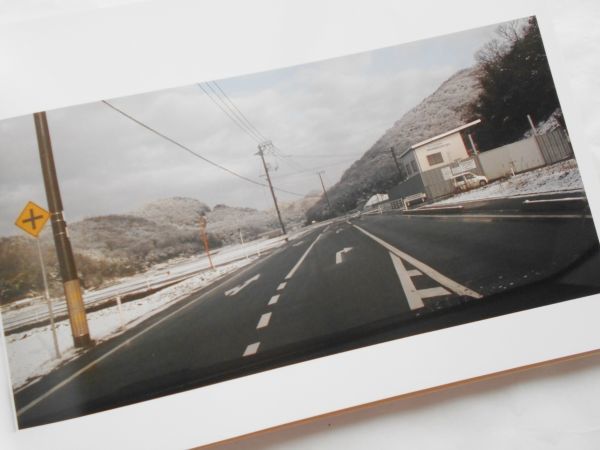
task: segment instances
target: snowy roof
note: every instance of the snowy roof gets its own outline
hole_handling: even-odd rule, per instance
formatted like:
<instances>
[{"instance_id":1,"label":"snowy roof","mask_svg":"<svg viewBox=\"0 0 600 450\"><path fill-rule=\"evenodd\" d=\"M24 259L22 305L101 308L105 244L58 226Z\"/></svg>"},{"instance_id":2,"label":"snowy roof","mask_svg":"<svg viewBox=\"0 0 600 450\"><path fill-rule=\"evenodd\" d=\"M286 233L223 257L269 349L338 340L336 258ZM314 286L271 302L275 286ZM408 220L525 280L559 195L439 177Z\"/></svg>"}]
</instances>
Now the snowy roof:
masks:
<instances>
[{"instance_id":1,"label":"snowy roof","mask_svg":"<svg viewBox=\"0 0 600 450\"><path fill-rule=\"evenodd\" d=\"M375 193L377 194L372 195L367 202L366 202L364 206L369 206L389 200L389 197L387 193Z\"/></svg>"},{"instance_id":2,"label":"snowy roof","mask_svg":"<svg viewBox=\"0 0 600 450\"><path fill-rule=\"evenodd\" d=\"M458 132L475 125L481 122L481 118L473 121L451 130L441 134L425 140L413 145L399 156L401 157L405 155L412 150L445 137Z\"/></svg>"}]
</instances>

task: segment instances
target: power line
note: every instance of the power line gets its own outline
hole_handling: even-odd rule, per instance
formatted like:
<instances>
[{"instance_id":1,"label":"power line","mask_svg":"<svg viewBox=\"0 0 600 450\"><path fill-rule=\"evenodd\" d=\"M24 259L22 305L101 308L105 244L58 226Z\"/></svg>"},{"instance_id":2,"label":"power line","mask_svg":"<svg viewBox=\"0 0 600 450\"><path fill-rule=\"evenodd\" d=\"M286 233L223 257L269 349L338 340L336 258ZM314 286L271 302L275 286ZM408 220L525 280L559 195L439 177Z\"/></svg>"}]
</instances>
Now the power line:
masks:
<instances>
[{"instance_id":1,"label":"power line","mask_svg":"<svg viewBox=\"0 0 600 450\"><path fill-rule=\"evenodd\" d=\"M231 99L217 83L216 81L211 81L217 88L221 93L228 101L238 114L238 116L243 120L250 129L254 131L257 136L263 141L267 141L269 139L263 135L248 119L243 113L235 104Z\"/></svg>"},{"instance_id":2,"label":"power line","mask_svg":"<svg viewBox=\"0 0 600 450\"><path fill-rule=\"evenodd\" d=\"M296 172L290 172L282 174L277 174L273 176L273 178L278 177L287 177L308 173L312 173L316 171L320 170L324 168L332 167L347 163L351 161L354 161L354 159L348 159L350 160L339 161L335 163L309 168Z\"/></svg>"},{"instance_id":3,"label":"power line","mask_svg":"<svg viewBox=\"0 0 600 450\"><path fill-rule=\"evenodd\" d=\"M210 91L214 94L210 95L199 82L198 84L209 98L243 131L258 143L270 141L265 135L260 132L221 87L216 81L204 83ZM306 168L298 163L290 159L290 156L286 155L284 151L273 143L268 150L276 157L288 158L284 161L297 170L302 170ZM211 83L217 88L218 92L209 84ZM220 104L213 98L213 95L219 100Z\"/></svg>"},{"instance_id":4,"label":"power line","mask_svg":"<svg viewBox=\"0 0 600 450\"><path fill-rule=\"evenodd\" d=\"M243 123L240 123L239 119L229 111L226 104L224 109L221 103L217 102L202 85L201 83L196 84L216 106L239 128L253 140L257 143L260 143L262 140L246 128ZM213 88L209 85L206 86L214 93L214 96L218 98L222 101L220 97L218 97Z\"/></svg>"},{"instance_id":5,"label":"power line","mask_svg":"<svg viewBox=\"0 0 600 450\"><path fill-rule=\"evenodd\" d=\"M295 154L289 154L285 156L287 157L302 158L326 158L349 157L360 157L363 155L361 154L348 154L345 153L341 154L301 154L303 155Z\"/></svg>"},{"instance_id":6,"label":"power line","mask_svg":"<svg viewBox=\"0 0 600 450\"><path fill-rule=\"evenodd\" d=\"M105 100L102 100L103 103L127 118L153 133L166 140L196 157L215 167L216 167L236 177L256 185L266 187L266 184L260 182L247 177L236 172L199 154L188 147L178 142L144 123ZM302 197L305 195L275 187L274 188L278 191Z\"/></svg>"}]
</instances>

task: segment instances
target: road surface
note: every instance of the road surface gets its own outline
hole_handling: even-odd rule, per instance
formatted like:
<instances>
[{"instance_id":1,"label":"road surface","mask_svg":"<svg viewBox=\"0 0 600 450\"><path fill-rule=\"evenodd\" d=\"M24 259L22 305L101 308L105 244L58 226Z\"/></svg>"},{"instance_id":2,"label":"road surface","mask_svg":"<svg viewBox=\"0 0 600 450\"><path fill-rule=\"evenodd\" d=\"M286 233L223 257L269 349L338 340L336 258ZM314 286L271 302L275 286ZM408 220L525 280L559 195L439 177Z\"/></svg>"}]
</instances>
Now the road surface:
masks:
<instances>
[{"instance_id":1,"label":"road surface","mask_svg":"<svg viewBox=\"0 0 600 450\"><path fill-rule=\"evenodd\" d=\"M495 213L487 208L484 215L464 214L405 215L392 213L339 220L311 231L223 281L193 295L115 339L102 344L14 395L20 427L27 427L108 409L347 349L599 292L600 286L595 279L600 265L598 241L591 218L584 212L573 212L571 207L558 214L526 210L516 213Z\"/></svg>"}]
</instances>

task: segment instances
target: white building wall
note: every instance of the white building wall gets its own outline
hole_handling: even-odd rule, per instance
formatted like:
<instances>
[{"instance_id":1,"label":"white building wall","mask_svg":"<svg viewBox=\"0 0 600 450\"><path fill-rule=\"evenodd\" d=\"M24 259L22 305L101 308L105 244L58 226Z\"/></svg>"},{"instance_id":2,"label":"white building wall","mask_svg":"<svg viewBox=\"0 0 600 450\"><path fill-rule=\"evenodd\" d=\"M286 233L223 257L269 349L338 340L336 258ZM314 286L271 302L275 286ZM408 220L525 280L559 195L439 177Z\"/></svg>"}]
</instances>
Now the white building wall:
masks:
<instances>
[{"instance_id":1,"label":"white building wall","mask_svg":"<svg viewBox=\"0 0 600 450\"><path fill-rule=\"evenodd\" d=\"M508 145L484 152L480 153L479 160L482 168L486 176L491 180L506 176L510 176L513 170L516 173L542 166L546 163L544 160L534 138L532 137Z\"/></svg>"},{"instance_id":2,"label":"white building wall","mask_svg":"<svg viewBox=\"0 0 600 450\"><path fill-rule=\"evenodd\" d=\"M464 159L469 157L469 155L459 131L453 134L416 148L414 152L418 161L421 171L425 171L446 165L451 162ZM429 164L428 156L439 154L443 158L439 163L433 164Z\"/></svg>"}]
</instances>

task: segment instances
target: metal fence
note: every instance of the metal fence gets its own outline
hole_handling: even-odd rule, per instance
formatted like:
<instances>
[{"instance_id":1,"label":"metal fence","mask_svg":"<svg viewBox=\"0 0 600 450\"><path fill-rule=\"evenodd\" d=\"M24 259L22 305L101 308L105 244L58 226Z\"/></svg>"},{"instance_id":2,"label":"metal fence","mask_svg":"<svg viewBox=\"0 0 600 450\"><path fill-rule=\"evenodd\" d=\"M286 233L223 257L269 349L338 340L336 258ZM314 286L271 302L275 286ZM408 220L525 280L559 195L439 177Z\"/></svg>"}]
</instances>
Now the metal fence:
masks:
<instances>
[{"instance_id":1,"label":"metal fence","mask_svg":"<svg viewBox=\"0 0 600 450\"><path fill-rule=\"evenodd\" d=\"M559 128L542 135L538 135L536 138L546 164L550 164L570 158L573 156L573 150L567 134L565 130L561 128Z\"/></svg>"}]
</instances>

